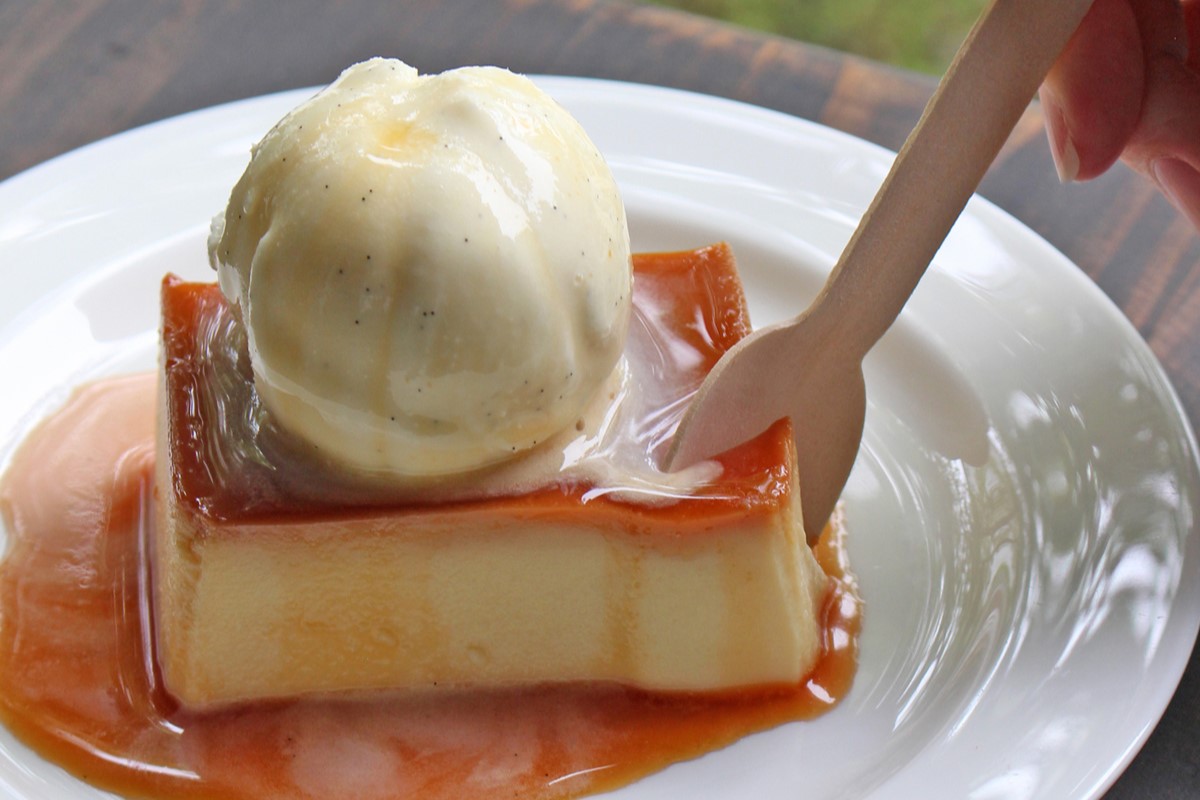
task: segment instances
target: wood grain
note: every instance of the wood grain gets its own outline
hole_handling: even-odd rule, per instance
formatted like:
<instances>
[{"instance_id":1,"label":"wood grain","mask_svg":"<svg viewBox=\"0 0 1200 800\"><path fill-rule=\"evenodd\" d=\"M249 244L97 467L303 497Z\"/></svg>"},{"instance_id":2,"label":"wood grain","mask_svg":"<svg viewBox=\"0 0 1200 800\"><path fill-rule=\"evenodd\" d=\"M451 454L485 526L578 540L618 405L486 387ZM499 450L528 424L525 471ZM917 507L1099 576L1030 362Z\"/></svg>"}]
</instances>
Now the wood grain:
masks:
<instances>
[{"instance_id":1,"label":"wood grain","mask_svg":"<svg viewBox=\"0 0 1200 800\"><path fill-rule=\"evenodd\" d=\"M286 4L206 0L153 3L137 0L0 0L0 179L79 146L138 125L229 100L329 81L346 65L372 55L398 56L428 72L467 63L496 63L524 72L591 76L664 85L738 99L815 120L894 149L904 140L933 89L933 80L802 43L761 35L661 8L601 0L291 0ZM1036 105L1028 111L983 184L980 192L1050 241L1084 270L1132 321L1164 363L1192 421L1200 418L1200 236L1138 176L1119 166L1092 183L1063 187L1057 182ZM1200 660L1195 653L1177 696L1145 748L1110 792L1109 797L1193 798L1200 783Z\"/></svg>"}]
</instances>

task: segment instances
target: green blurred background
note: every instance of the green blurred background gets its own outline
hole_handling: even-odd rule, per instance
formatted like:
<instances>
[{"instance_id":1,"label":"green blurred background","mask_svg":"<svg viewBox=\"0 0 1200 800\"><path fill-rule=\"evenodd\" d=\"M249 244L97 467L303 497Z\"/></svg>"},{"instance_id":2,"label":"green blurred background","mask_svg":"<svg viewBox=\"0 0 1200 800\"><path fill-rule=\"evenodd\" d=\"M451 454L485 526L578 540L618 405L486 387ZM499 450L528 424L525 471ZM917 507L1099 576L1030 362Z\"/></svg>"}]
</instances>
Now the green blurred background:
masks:
<instances>
[{"instance_id":1,"label":"green blurred background","mask_svg":"<svg viewBox=\"0 0 1200 800\"><path fill-rule=\"evenodd\" d=\"M728 21L744 26L827 46L921 72L941 74L987 0L651 0L657 3Z\"/></svg>"}]
</instances>

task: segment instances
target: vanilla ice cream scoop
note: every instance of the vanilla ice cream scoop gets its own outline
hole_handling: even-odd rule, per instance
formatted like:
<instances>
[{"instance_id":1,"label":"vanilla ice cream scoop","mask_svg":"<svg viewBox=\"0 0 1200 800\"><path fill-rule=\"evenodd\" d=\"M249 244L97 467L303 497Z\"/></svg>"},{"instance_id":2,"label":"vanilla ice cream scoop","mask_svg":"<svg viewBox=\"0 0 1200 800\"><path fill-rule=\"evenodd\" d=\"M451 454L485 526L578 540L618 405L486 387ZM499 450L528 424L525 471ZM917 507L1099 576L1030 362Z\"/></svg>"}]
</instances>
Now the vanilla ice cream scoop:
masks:
<instances>
[{"instance_id":1,"label":"vanilla ice cream scoop","mask_svg":"<svg viewBox=\"0 0 1200 800\"><path fill-rule=\"evenodd\" d=\"M333 84L285 117L256 147L223 215L214 220L209 252L225 296L239 309L247 335L257 391L276 422L337 462L365 472L419 478L474 470L522 452L575 422L620 360L631 304L631 258L624 210L612 173L579 124L531 81L498 68L463 68L425 77L397 60L375 59L348 68Z\"/></svg>"}]
</instances>

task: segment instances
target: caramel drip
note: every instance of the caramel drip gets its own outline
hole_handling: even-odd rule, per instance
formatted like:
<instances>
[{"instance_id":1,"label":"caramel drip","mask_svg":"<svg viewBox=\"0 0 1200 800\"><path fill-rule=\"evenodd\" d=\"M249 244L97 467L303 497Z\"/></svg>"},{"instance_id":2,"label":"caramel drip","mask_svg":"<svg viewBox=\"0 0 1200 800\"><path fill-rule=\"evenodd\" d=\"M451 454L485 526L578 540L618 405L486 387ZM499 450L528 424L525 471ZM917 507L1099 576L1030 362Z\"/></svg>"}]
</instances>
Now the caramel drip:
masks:
<instances>
[{"instance_id":1,"label":"caramel drip","mask_svg":"<svg viewBox=\"0 0 1200 800\"><path fill-rule=\"evenodd\" d=\"M749 733L822 714L847 692L854 673L860 605L845 566L844 529L838 524L827 531L817 552L822 567L836 579L825 608L824 653L805 683L785 691L707 696L657 696L605 684L350 699L310 699L256 705L200 716L177 709L158 687L147 642L146 537L152 468L153 379L141 376L91 385L25 442L0 493L11 547L0 571L0 712L7 727L42 756L94 785L127 796L163 800L346 797L374 800L409 798L564 798L616 788L669 765L722 747Z\"/></svg>"}]
</instances>

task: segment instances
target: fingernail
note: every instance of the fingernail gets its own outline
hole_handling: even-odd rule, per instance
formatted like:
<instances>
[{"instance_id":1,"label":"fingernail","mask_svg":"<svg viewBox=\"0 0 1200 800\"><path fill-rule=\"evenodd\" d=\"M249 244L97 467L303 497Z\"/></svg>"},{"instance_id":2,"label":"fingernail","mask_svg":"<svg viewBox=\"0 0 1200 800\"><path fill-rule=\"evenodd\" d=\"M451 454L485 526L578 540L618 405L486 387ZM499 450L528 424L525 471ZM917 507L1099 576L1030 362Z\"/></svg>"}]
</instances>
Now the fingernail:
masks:
<instances>
[{"instance_id":1,"label":"fingernail","mask_svg":"<svg viewBox=\"0 0 1200 800\"><path fill-rule=\"evenodd\" d=\"M1175 207L1185 214L1193 225L1200 229L1200 172L1183 160L1168 157L1155 160L1151 165L1151 172L1162 190Z\"/></svg>"},{"instance_id":2,"label":"fingernail","mask_svg":"<svg viewBox=\"0 0 1200 800\"><path fill-rule=\"evenodd\" d=\"M1078 175L1080 166L1078 154L1070 135L1063 112L1056 101L1047 92L1041 92L1041 98L1051 152L1060 182L1065 184L1074 181Z\"/></svg>"}]
</instances>

